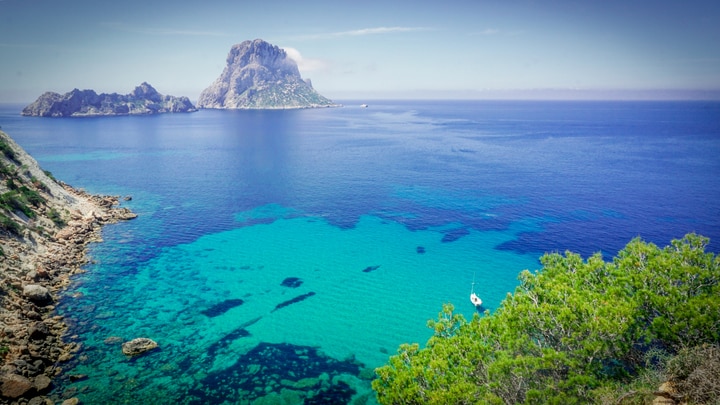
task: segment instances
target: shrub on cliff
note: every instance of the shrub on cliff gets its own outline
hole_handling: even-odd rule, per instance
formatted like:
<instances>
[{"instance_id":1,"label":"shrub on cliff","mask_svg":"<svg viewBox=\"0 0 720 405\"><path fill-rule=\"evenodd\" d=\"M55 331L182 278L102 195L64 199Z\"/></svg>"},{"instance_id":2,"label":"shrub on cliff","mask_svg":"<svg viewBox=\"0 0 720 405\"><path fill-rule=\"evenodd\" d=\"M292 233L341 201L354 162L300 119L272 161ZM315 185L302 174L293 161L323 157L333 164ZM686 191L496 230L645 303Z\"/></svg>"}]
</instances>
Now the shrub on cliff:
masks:
<instances>
[{"instance_id":1,"label":"shrub on cliff","mask_svg":"<svg viewBox=\"0 0 720 405\"><path fill-rule=\"evenodd\" d=\"M28 202L26 198L24 198L23 194L14 191L10 191L0 195L0 208L9 211L19 211L26 215L29 218L35 218L36 216L35 212L28 206Z\"/></svg>"},{"instance_id":2,"label":"shrub on cliff","mask_svg":"<svg viewBox=\"0 0 720 405\"><path fill-rule=\"evenodd\" d=\"M63 218L61 213L54 208L52 208L48 211L47 215L50 220L58 227L60 228L64 227L67 223L64 218Z\"/></svg>"},{"instance_id":3,"label":"shrub on cliff","mask_svg":"<svg viewBox=\"0 0 720 405\"><path fill-rule=\"evenodd\" d=\"M673 383L679 392L683 393L686 401L693 404L708 403L720 403L720 349L720 345L703 345L690 348L684 348L674 357L667 362L667 369L668 379Z\"/></svg>"},{"instance_id":4,"label":"shrub on cliff","mask_svg":"<svg viewBox=\"0 0 720 405\"><path fill-rule=\"evenodd\" d=\"M44 197L43 197L36 191L29 188L25 186L21 186L18 190L21 195L23 199L34 206L38 207L46 201Z\"/></svg>"},{"instance_id":5,"label":"shrub on cliff","mask_svg":"<svg viewBox=\"0 0 720 405\"><path fill-rule=\"evenodd\" d=\"M12 234L16 235L20 235L22 229L20 225L11 218L1 213L0 214L0 230L4 230Z\"/></svg>"},{"instance_id":6,"label":"shrub on cliff","mask_svg":"<svg viewBox=\"0 0 720 405\"><path fill-rule=\"evenodd\" d=\"M15 152L12 148L7 142L2 139L0 139L0 152L1 152L9 159L13 161L16 161L17 157Z\"/></svg>"},{"instance_id":7,"label":"shrub on cliff","mask_svg":"<svg viewBox=\"0 0 720 405\"><path fill-rule=\"evenodd\" d=\"M0 344L0 358L4 358L9 352L9 346L3 343L4 344Z\"/></svg>"},{"instance_id":8,"label":"shrub on cliff","mask_svg":"<svg viewBox=\"0 0 720 405\"><path fill-rule=\"evenodd\" d=\"M6 165L1 161L0 162L0 178L4 178L12 174L13 173L13 169Z\"/></svg>"},{"instance_id":9,"label":"shrub on cliff","mask_svg":"<svg viewBox=\"0 0 720 405\"><path fill-rule=\"evenodd\" d=\"M601 395L615 392L615 400L627 394L624 387L643 375L648 366L647 355L651 350L663 351L670 358L702 344L718 345L720 341L720 257L704 252L709 239L691 234L663 249L639 239L632 240L611 262L605 262L599 253L585 260L575 254L547 254L541 258L542 272L521 272L520 284L494 314L477 315L469 322L454 313L452 305L445 305L437 321L428 322L436 333L421 350L418 345L402 345L386 366L376 369L377 379L372 383L382 404L473 403L587 403L601 402Z\"/></svg>"}]
</instances>

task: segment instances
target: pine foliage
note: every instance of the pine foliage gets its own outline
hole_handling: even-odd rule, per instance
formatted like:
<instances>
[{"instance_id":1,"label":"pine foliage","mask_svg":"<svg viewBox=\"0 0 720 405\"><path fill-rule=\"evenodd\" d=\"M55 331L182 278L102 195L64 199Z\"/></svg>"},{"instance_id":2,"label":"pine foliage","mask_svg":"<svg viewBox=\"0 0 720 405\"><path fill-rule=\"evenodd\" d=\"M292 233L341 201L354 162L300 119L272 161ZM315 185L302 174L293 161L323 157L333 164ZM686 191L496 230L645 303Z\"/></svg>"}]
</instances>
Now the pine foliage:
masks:
<instances>
[{"instance_id":1,"label":"pine foliage","mask_svg":"<svg viewBox=\"0 0 720 405\"><path fill-rule=\"evenodd\" d=\"M538 272L523 271L519 277L520 283L513 294L509 294L494 314L488 312L469 321L454 313L452 304L446 304L436 320L428 324L435 332L424 347L404 344L385 366L376 369L377 379L372 383L381 404L490 404L644 403L660 382L671 380L681 390L702 388L700 383L686 383L691 376L708 381L720 381L718 351L720 344L720 257L704 252L709 240L699 235L690 234L664 248L634 238L612 261L605 261L599 253L584 260L574 252L545 254L541 259L543 268ZM709 384L702 393L679 392L678 397L710 403L718 402L716 384ZM645 386L639 381L648 377L650 368L656 371Z\"/></svg>"}]
</instances>

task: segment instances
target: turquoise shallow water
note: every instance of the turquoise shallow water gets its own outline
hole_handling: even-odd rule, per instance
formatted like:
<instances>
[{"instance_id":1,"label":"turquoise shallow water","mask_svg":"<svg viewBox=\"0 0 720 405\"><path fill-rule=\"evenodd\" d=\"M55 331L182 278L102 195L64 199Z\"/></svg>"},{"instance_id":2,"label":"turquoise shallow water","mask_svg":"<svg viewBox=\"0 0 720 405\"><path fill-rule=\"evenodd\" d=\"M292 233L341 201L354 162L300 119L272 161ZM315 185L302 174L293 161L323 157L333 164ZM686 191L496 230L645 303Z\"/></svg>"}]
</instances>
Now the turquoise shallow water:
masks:
<instances>
[{"instance_id":1,"label":"turquoise shallow water","mask_svg":"<svg viewBox=\"0 0 720 405\"><path fill-rule=\"evenodd\" d=\"M537 268L537 258L492 250L494 246L513 238L518 229L502 232L471 232L453 243L442 242L444 234L438 230L410 231L403 224L365 215L353 228L343 229L329 224L322 218L310 216L278 206L265 206L236 216L241 223L260 222L201 237L194 242L163 249L161 253L132 271L102 282L94 279L107 277L102 270L90 272L76 281L83 297L67 298L64 306L67 313L86 312L93 325L92 336L84 343L88 349L73 372L90 375L88 382L75 384L89 402L100 403L126 396L128 400L146 400L164 391L165 401L203 402L196 392L207 389L202 378L231 371L241 354L267 343L319 348L322 355L356 365L364 379L357 374L336 372L355 392L353 399L370 397L369 370L383 364L401 342L424 342L430 334L424 323L437 315L443 303L456 302L458 311L470 318L475 310L467 299L473 277L487 309L493 310L506 293L514 288L518 268ZM162 349L136 361L128 361L119 351L119 342L140 336L152 337ZM83 284L105 284L101 290L83 288ZM102 256L95 258L101 268L105 265ZM297 279L289 286L283 286L285 279ZM142 370L152 363L153 373ZM124 268L122 263L112 263L108 266Z\"/></svg>"},{"instance_id":2,"label":"turquoise shallow water","mask_svg":"<svg viewBox=\"0 0 720 405\"><path fill-rule=\"evenodd\" d=\"M720 250L720 103L389 101L331 109L288 111L201 111L192 114L80 119L46 119L19 117L20 106L0 106L0 125L59 179L94 193L132 195L132 201L122 203L140 214L137 219L103 229L104 242L91 246L92 263L75 279L57 306L70 325L69 337L83 347L58 380L54 396L76 396L88 404L143 403L171 404L372 403L372 369L383 364L402 342L424 343L432 333L425 325L449 301L467 318L474 314L468 298L473 277L486 309L493 310L516 285L519 271L537 269L543 252L572 250L585 256L599 251L609 258L635 236L663 245L692 231L711 237L710 251ZM133 359L121 355L120 342L137 337L156 339L161 349Z\"/></svg>"}]
</instances>

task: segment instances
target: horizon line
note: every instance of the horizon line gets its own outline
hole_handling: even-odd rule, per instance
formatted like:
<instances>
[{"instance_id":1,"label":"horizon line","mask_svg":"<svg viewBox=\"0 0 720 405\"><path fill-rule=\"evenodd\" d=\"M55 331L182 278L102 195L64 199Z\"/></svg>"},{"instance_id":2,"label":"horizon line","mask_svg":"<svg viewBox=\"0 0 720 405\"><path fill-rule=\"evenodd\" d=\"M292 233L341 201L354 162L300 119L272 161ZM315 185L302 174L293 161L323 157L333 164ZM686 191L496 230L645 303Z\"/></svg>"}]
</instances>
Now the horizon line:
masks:
<instances>
[{"instance_id":1,"label":"horizon line","mask_svg":"<svg viewBox=\"0 0 720 405\"><path fill-rule=\"evenodd\" d=\"M427 100L450 101L454 100L481 101L627 101L720 101L720 88L716 89L575 89L553 88L530 88L528 89L494 89L472 90L412 90L364 91L342 90L317 91L322 95L333 100ZM0 90L0 104L9 105L31 104L44 92L29 100L23 96L17 97L20 92L16 90L4 93L15 93L15 97L10 96L4 101ZM175 92L158 90L162 95L185 96L196 105L197 96L189 96Z\"/></svg>"},{"instance_id":2,"label":"horizon line","mask_svg":"<svg viewBox=\"0 0 720 405\"><path fill-rule=\"evenodd\" d=\"M325 95L331 98L341 99L345 98L354 99L358 97L372 99L393 99L402 100L406 99L467 100L535 100L539 101L568 100L606 100L611 101L634 100L701 101L720 101L720 88L716 89L598 89L536 88L527 89L494 89L472 90L406 90L377 92L367 91L327 91Z\"/></svg>"}]
</instances>

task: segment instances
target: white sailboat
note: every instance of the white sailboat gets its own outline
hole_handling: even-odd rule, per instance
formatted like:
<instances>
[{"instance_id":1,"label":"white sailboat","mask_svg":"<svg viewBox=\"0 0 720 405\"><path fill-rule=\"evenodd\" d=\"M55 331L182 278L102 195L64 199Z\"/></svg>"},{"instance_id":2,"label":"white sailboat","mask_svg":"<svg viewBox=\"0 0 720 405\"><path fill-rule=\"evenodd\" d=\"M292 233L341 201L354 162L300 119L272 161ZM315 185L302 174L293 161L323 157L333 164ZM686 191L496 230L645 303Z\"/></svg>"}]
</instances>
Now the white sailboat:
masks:
<instances>
[{"instance_id":1,"label":"white sailboat","mask_svg":"<svg viewBox=\"0 0 720 405\"><path fill-rule=\"evenodd\" d=\"M470 300L472 304L476 307L480 307L482 305L482 301L478 295L474 292L474 286L475 282L473 276L473 280L471 289Z\"/></svg>"}]
</instances>

